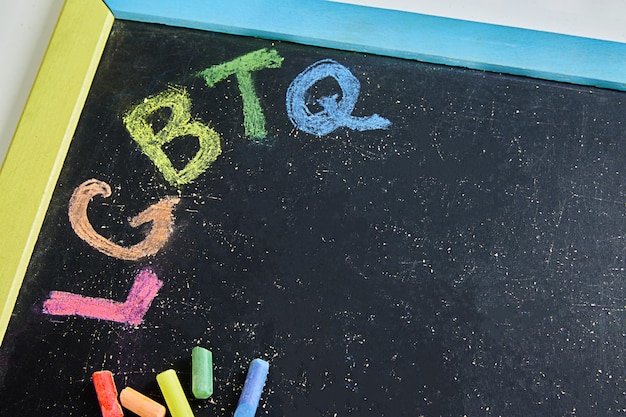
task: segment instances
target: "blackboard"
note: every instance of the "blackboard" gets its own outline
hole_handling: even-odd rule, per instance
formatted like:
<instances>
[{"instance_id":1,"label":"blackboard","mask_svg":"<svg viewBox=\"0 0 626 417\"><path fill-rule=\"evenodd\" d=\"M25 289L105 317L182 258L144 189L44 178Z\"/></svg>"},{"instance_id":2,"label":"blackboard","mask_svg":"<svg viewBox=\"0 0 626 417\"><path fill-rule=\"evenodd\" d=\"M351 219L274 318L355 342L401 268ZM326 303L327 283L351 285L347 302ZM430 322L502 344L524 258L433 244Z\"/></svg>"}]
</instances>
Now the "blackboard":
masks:
<instances>
[{"instance_id":1,"label":"blackboard","mask_svg":"<svg viewBox=\"0 0 626 417\"><path fill-rule=\"evenodd\" d=\"M626 297L623 219L626 209L623 93L385 57L200 31L116 20L59 179L0 351L0 415L100 415L90 375L105 368L113 372L119 388L130 385L163 403L154 375L174 367L184 382L190 377L190 349L199 344L213 350L215 391L211 400L189 400L196 415L232 416L249 361L258 356L270 362L270 373L257 415L344 416L493 416L618 415L626 409L625 323ZM134 111L165 93L190 100L190 123L219 134L220 154L188 178L176 179L159 168L128 127ZM88 203L88 215L95 232L122 247L139 244L151 226L130 227L128 219L164 198L175 199L170 235L156 253L136 259L119 259L90 246L72 227L67 208L81 185L93 178L111 185L111 197L94 196ZM43 307L56 291L123 303L138 277L150 276L162 282L150 304L131 323L49 312ZM243 74L234 71L208 86L205 72L254 53L277 55L272 64L248 72L263 116L251 122L241 94ZM199 139L193 134L184 134L161 147L178 173L198 151ZM145 118L155 132L164 130L176 111L164 107ZM333 127L316 131L295 115L302 106ZM314 77L320 67L346 78ZM358 87L354 107L348 101Z\"/></svg>"}]
</instances>

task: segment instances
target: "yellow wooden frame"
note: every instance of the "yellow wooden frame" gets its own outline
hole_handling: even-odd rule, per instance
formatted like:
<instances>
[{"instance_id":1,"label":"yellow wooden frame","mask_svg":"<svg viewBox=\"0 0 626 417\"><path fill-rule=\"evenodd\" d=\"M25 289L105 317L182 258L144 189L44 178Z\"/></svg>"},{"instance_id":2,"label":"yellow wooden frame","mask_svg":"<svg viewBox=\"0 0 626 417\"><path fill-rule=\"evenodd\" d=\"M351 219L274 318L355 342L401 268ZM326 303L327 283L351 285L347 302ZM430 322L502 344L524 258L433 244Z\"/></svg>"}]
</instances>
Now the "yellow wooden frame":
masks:
<instances>
[{"instance_id":1,"label":"yellow wooden frame","mask_svg":"<svg viewBox=\"0 0 626 417\"><path fill-rule=\"evenodd\" d=\"M0 340L3 339L48 206L99 62L115 17L101 0L66 0L27 102L0 171L0 307Z\"/></svg>"}]
</instances>

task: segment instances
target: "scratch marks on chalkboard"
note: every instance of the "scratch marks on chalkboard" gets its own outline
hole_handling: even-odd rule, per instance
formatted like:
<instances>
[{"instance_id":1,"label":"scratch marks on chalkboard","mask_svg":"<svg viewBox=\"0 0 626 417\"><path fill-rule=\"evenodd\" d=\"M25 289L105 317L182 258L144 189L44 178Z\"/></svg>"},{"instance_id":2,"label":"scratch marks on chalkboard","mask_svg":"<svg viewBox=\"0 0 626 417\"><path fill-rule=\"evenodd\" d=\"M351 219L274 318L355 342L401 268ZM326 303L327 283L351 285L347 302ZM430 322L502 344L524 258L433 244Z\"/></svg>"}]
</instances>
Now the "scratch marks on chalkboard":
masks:
<instances>
[{"instance_id":1,"label":"scratch marks on chalkboard","mask_svg":"<svg viewBox=\"0 0 626 417\"><path fill-rule=\"evenodd\" d=\"M385 146L380 144L376 145L375 144L371 144L368 146L360 144L361 143L356 144L350 140L350 136L348 132L346 135L347 139L342 141L346 149L352 149L356 153L360 155L365 162L366 160L373 161L381 161L386 159L386 153L384 148ZM345 162L344 165L348 165Z\"/></svg>"},{"instance_id":2,"label":"scratch marks on chalkboard","mask_svg":"<svg viewBox=\"0 0 626 417\"><path fill-rule=\"evenodd\" d=\"M626 208L626 201L622 201L594 196L590 196L580 195L576 193L573 193L571 197L576 198L592 200L604 203L606 203L618 205Z\"/></svg>"},{"instance_id":3,"label":"scratch marks on chalkboard","mask_svg":"<svg viewBox=\"0 0 626 417\"><path fill-rule=\"evenodd\" d=\"M141 324L144 316L163 284L151 270L145 269L137 275L124 303L101 298L88 297L62 291L52 291L43 305L43 313L51 315L76 316L110 321L135 325Z\"/></svg>"},{"instance_id":4,"label":"scratch marks on chalkboard","mask_svg":"<svg viewBox=\"0 0 626 417\"><path fill-rule=\"evenodd\" d=\"M247 257L249 260L249 255L244 255L248 252L244 248L255 248L255 242L253 237L236 229L227 231L223 224L210 222L203 220L201 224L204 229L214 237L217 243L225 247L232 253L240 257Z\"/></svg>"},{"instance_id":5,"label":"scratch marks on chalkboard","mask_svg":"<svg viewBox=\"0 0 626 417\"><path fill-rule=\"evenodd\" d=\"M432 143L433 148L435 149L441 161L445 161L445 159L442 152L441 147L442 146L438 138L440 133L438 131L436 127L431 133Z\"/></svg>"},{"instance_id":6,"label":"scratch marks on chalkboard","mask_svg":"<svg viewBox=\"0 0 626 417\"><path fill-rule=\"evenodd\" d=\"M68 213L71 225L77 235L97 250L111 257L127 260L138 260L156 254L168 240L173 230L173 209L179 203L180 199L176 197L166 197L129 220L130 226L137 227L146 223L152 223L152 228L143 241L129 247L124 247L110 241L95 231L88 218L87 211L90 202L95 196L110 197L112 188L106 183L96 179L91 179L84 182L76 188L70 200Z\"/></svg>"}]
</instances>

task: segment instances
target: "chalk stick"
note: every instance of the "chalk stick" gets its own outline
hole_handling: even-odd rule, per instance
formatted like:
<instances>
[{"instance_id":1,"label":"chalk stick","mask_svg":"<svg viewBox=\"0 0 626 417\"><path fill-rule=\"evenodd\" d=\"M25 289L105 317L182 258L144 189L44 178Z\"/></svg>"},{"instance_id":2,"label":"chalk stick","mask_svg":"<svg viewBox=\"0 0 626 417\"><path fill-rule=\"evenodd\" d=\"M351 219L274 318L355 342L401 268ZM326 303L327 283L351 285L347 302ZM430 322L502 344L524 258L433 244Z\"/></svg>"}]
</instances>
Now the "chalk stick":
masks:
<instances>
[{"instance_id":1,"label":"chalk stick","mask_svg":"<svg viewBox=\"0 0 626 417\"><path fill-rule=\"evenodd\" d=\"M97 371L92 374L92 378L103 417L122 417L123 413L122 409L117 399L117 391L113 376L110 371Z\"/></svg>"},{"instance_id":2,"label":"chalk stick","mask_svg":"<svg viewBox=\"0 0 626 417\"><path fill-rule=\"evenodd\" d=\"M175 371L170 369L160 373L156 376L157 382L161 390L168 408L172 417L193 417L194 415L182 387L179 379Z\"/></svg>"},{"instance_id":3,"label":"chalk stick","mask_svg":"<svg viewBox=\"0 0 626 417\"><path fill-rule=\"evenodd\" d=\"M212 352L199 346L197 346L192 349L192 393L196 399L207 399L213 394L213 375Z\"/></svg>"},{"instance_id":4,"label":"chalk stick","mask_svg":"<svg viewBox=\"0 0 626 417\"><path fill-rule=\"evenodd\" d=\"M120 401L122 406L141 417L164 417L166 414L166 408L157 402L130 387L125 387L120 393Z\"/></svg>"},{"instance_id":5,"label":"chalk stick","mask_svg":"<svg viewBox=\"0 0 626 417\"><path fill-rule=\"evenodd\" d=\"M253 417L257 409L265 381L266 381L269 368L269 363L261 359L254 359L250 364L242 392L240 396L234 417Z\"/></svg>"}]
</instances>

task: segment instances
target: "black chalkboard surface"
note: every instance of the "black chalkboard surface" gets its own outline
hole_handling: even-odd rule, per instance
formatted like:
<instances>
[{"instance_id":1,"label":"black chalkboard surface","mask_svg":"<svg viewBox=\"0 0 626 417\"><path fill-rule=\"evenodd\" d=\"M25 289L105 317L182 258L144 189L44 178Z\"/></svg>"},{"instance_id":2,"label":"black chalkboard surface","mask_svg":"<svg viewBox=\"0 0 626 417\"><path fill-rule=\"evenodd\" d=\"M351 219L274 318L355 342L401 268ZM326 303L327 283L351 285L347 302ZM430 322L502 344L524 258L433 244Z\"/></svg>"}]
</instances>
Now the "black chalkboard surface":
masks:
<instances>
[{"instance_id":1,"label":"black chalkboard surface","mask_svg":"<svg viewBox=\"0 0 626 417\"><path fill-rule=\"evenodd\" d=\"M271 364L257 416L614 416L626 411L626 158L624 93L334 50L117 20L110 37L57 186L0 352L0 414L8 416L97 416L100 412L91 379L93 371L112 370L119 389L128 385L163 403L154 375L169 368L176 369L187 391L191 349L198 344L214 351L215 394L208 400L189 400L196 415L230 416L234 411L249 361L258 356ZM172 215L155 250L122 254L118 248L136 248L156 227L155 223L131 227L128 219L160 201L169 203ZM101 309L129 300L140 277L152 279L138 298L141 308L122 310L122 316L64 310L50 301L71 293L78 297L61 299L67 308L80 299ZM80 199L93 230L82 229L68 212ZM90 191L105 183L112 189L109 197Z\"/></svg>"}]
</instances>

